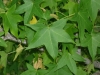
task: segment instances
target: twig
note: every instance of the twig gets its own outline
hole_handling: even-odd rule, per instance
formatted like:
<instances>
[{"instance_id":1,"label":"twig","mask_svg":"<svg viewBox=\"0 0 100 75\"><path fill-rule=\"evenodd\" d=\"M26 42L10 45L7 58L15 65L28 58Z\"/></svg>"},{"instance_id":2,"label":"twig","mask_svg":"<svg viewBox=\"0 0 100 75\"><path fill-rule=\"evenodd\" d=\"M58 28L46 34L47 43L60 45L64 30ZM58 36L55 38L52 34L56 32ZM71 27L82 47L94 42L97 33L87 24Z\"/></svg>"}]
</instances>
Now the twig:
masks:
<instances>
[{"instance_id":1,"label":"twig","mask_svg":"<svg viewBox=\"0 0 100 75\"><path fill-rule=\"evenodd\" d=\"M22 43L21 39L18 39L12 35L8 32L5 36L1 36L2 39L6 41L6 40L10 40L18 43L26 44L26 40L25 39ZM0 26L0 32L3 32L3 30Z\"/></svg>"}]
</instances>

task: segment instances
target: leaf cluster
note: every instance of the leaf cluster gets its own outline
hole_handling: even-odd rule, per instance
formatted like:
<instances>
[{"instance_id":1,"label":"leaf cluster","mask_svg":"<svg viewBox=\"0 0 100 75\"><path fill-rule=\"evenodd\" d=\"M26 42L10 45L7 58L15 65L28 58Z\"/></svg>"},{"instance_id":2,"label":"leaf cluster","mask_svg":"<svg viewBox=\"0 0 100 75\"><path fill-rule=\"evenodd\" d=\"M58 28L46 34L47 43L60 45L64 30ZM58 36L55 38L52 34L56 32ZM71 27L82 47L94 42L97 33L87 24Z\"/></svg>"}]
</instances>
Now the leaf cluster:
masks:
<instances>
[{"instance_id":1,"label":"leaf cluster","mask_svg":"<svg viewBox=\"0 0 100 75\"><path fill-rule=\"evenodd\" d=\"M92 74L92 73L97 71L99 69L94 68L94 61L100 61L99 59L100 53L100 17L100 0L0 0L0 75L87 75ZM10 34L16 39L21 41L20 43L12 41L13 40L6 40L4 39L8 37L4 37L9 33ZM86 58L90 60L90 61L87 65L85 59ZM23 44L23 41L27 42Z\"/></svg>"}]
</instances>

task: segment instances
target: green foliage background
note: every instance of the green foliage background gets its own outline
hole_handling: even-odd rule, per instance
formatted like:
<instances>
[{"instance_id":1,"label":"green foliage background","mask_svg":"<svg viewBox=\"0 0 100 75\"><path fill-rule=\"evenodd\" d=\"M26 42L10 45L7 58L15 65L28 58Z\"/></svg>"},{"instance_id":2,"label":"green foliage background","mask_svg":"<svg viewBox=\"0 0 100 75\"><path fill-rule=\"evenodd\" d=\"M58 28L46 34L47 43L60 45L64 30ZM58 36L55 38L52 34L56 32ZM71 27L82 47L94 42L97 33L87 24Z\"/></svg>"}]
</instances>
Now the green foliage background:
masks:
<instances>
[{"instance_id":1,"label":"green foliage background","mask_svg":"<svg viewBox=\"0 0 100 75\"><path fill-rule=\"evenodd\" d=\"M100 12L99 14L100 6L100 0L0 0L0 26L3 30L0 31L0 75L88 75L93 73L94 72L98 71L98 69L94 68L94 66L93 62L96 60L100 61L99 60L100 52L100 29L99 31L100 25ZM14 37L21 40L23 42L16 42L9 40L4 40L3 36L7 36L8 32ZM30 24L30 22L33 16L35 16L37 20L37 24ZM38 68L34 67L35 61L39 61L40 58L42 63L43 64L40 63L36 66L39 66ZM87 64L85 63L89 61L85 62L85 58L89 59L92 62ZM23 41L27 41L24 44ZM78 52L79 49L82 52ZM42 67L41 67L38 65L42 65ZM40 50L43 49L42 51Z\"/></svg>"}]
</instances>

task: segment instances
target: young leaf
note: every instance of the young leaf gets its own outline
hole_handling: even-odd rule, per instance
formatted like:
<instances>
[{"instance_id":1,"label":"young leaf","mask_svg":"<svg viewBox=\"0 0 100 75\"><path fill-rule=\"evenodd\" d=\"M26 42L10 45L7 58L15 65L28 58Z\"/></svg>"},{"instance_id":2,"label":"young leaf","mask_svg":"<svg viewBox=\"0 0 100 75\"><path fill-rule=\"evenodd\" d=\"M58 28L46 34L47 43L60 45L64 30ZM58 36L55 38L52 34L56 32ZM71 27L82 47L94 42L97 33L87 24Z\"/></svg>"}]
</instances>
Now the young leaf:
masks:
<instances>
[{"instance_id":1,"label":"young leaf","mask_svg":"<svg viewBox=\"0 0 100 75\"><path fill-rule=\"evenodd\" d=\"M38 0L40 1L36 0L32 1L33 0L24 0L24 4L18 7L16 11L16 13L21 13L25 12L24 21L25 24L29 23L30 19L32 18L33 14L39 17L42 17L43 15L43 13L39 6L39 4L40 4L42 0Z\"/></svg>"},{"instance_id":2,"label":"young leaf","mask_svg":"<svg viewBox=\"0 0 100 75\"><path fill-rule=\"evenodd\" d=\"M49 54L54 58L58 55L58 42L69 42L74 43L72 39L70 37L62 28L61 26L60 28L60 25L64 26L63 25L62 23L58 24L58 26L57 25L56 23L54 24L50 27L46 27L38 31L37 32L34 37L33 40L29 45L27 49L29 49L37 47L42 45L46 45L45 46ZM59 21L62 22L60 19ZM57 20L57 24L58 22Z\"/></svg>"},{"instance_id":3,"label":"young leaf","mask_svg":"<svg viewBox=\"0 0 100 75\"><path fill-rule=\"evenodd\" d=\"M22 17L19 15L14 14L13 12L15 11L16 5L12 6L11 8L9 8L7 12L3 14L2 19L3 17L3 25L5 33L7 33L9 30L9 28L11 32L14 36L18 37L18 30L17 23L21 21L22 21Z\"/></svg>"}]
</instances>

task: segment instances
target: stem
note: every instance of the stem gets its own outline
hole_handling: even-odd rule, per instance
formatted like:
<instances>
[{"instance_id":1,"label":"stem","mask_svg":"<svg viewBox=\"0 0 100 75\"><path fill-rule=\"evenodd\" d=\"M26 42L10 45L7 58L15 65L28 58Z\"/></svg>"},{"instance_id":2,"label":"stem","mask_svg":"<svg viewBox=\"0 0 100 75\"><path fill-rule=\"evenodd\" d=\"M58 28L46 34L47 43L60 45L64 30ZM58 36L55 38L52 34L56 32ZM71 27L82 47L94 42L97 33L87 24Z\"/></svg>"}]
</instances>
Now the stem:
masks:
<instances>
[{"instance_id":1,"label":"stem","mask_svg":"<svg viewBox=\"0 0 100 75\"><path fill-rule=\"evenodd\" d=\"M11 51L13 52L9 52L8 55L16 52L17 51Z\"/></svg>"},{"instance_id":2,"label":"stem","mask_svg":"<svg viewBox=\"0 0 100 75\"><path fill-rule=\"evenodd\" d=\"M57 12L64 16L66 18L68 18L74 15L75 15L75 13L71 14L72 15L67 16L63 13L59 11L55 11Z\"/></svg>"},{"instance_id":3,"label":"stem","mask_svg":"<svg viewBox=\"0 0 100 75\"><path fill-rule=\"evenodd\" d=\"M94 28L99 28L100 26L94 26Z\"/></svg>"}]
</instances>

